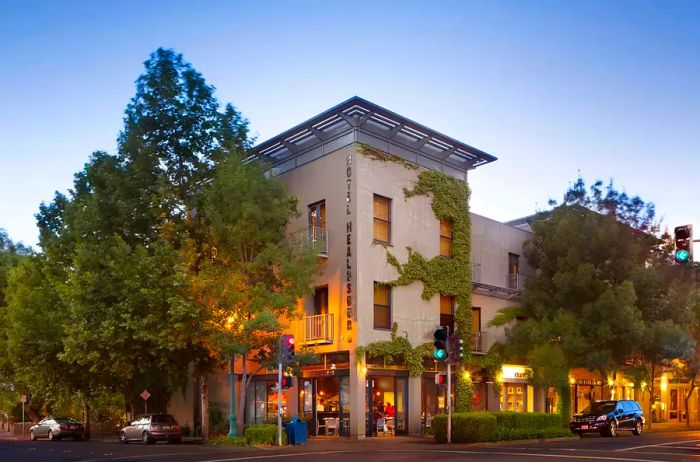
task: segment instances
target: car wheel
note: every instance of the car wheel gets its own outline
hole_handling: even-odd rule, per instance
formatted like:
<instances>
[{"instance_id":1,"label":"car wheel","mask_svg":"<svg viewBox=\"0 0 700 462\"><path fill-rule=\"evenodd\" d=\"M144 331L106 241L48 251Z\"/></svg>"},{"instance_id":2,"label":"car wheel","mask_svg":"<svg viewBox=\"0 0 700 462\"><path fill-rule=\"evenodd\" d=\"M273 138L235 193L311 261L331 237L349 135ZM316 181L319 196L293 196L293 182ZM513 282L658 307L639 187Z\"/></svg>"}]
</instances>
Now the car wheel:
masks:
<instances>
[{"instance_id":1,"label":"car wheel","mask_svg":"<svg viewBox=\"0 0 700 462\"><path fill-rule=\"evenodd\" d=\"M146 444L154 444L155 442L150 436L147 431L142 434L142 441Z\"/></svg>"},{"instance_id":2,"label":"car wheel","mask_svg":"<svg viewBox=\"0 0 700 462\"><path fill-rule=\"evenodd\" d=\"M613 420L613 421L610 422L608 432L608 436L613 437L615 437L617 434L617 422Z\"/></svg>"},{"instance_id":3,"label":"car wheel","mask_svg":"<svg viewBox=\"0 0 700 462\"><path fill-rule=\"evenodd\" d=\"M634 427L633 434L636 435L641 435L643 430L643 425L641 420L637 420L635 424L635 429Z\"/></svg>"},{"instance_id":4,"label":"car wheel","mask_svg":"<svg viewBox=\"0 0 700 462\"><path fill-rule=\"evenodd\" d=\"M584 433L582 432L576 432L576 434L579 438L583 438L584 437Z\"/></svg>"},{"instance_id":5,"label":"car wheel","mask_svg":"<svg viewBox=\"0 0 700 462\"><path fill-rule=\"evenodd\" d=\"M36 441L37 439L36 434L35 436L34 430L30 430L29 435L31 441Z\"/></svg>"},{"instance_id":6,"label":"car wheel","mask_svg":"<svg viewBox=\"0 0 700 462\"><path fill-rule=\"evenodd\" d=\"M55 441L55 438L52 431L50 430L49 429L48 436L49 441Z\"/></svg>"},{"instance_id":7,"label":"car wheel","mask_svg":"<svg viewBox=\"0 0 700 462\"><path fill-rule=\"evenodd\" d=\"M178 439L174 439L173 442L176 444L180 444L182 442L181 438L176 438Z\"/></svg>"},{"instance_id":8,"label":"car wheel","mask_svg":"<svg viewBox=\"0 0 700 462\"><path fill-rule=\"evenodd\" d=\"M123 432L120 432L119 439L120 443L125 444L129 443L128 442L128 440L126 436L125 432L121 431Z\"/></svg>"}]
</instances>

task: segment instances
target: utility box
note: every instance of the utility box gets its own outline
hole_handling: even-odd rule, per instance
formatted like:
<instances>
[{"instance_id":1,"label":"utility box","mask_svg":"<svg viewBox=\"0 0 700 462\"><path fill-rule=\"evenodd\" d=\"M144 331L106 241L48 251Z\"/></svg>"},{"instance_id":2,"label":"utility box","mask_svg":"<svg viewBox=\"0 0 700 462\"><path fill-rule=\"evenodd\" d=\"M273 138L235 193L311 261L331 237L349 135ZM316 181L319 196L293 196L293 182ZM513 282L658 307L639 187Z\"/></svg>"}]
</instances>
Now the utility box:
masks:
<instances>
[{"instance_id":1,"label":"utility box","mask_svg":"<svg viewBox=\"0 0 700 462\"><path fill-rule=\"evenodd\" d=\"M285 428L287 435L287 440L288 444L295 445L303 445L307 443L307 424L298 418L293 418L290 422L285 424Z\"/></svg>"}]
</instances>

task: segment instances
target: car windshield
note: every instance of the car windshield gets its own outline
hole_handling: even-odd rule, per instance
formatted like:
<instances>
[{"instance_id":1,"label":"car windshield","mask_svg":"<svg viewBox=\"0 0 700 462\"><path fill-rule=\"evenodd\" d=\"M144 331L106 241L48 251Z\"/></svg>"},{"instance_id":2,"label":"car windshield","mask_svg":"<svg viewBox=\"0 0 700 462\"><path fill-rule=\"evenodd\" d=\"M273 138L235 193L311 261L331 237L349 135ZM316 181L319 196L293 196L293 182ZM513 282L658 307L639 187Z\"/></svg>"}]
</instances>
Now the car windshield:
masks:
<instances>
[{"instance_id":1,"label":"car windshield","mask_svg":"<svg viewBox=\"0 0 700 462\"><path fill-rule=\"evenodd\" d=\"M154 415L152 418L152 422L155 423L176 423L175 419L170 415Z\"/></svg>"},{"instance_id":2,"label":"car windshield","mask_svg":"<svg viewBox=\"0 0 700 462\"><path fill-rule=\"evenodd\" d=\"M594 402L585 408L583 411L584 414L600 414L598 415L606 414L613 411L615 409L616 403L614 402Z\"/></svg>"},{"instance_id":3,"label":"car windshield","mask_svg":"<svg viewBox=\"0 0 700 462\"><path fill-rule=\"evenodd\" d=\"M78 421L72 418L68 417L60 417L53 419L58 423L67 423L74 424L79 423Z\"/></svg>"}]
</instances>

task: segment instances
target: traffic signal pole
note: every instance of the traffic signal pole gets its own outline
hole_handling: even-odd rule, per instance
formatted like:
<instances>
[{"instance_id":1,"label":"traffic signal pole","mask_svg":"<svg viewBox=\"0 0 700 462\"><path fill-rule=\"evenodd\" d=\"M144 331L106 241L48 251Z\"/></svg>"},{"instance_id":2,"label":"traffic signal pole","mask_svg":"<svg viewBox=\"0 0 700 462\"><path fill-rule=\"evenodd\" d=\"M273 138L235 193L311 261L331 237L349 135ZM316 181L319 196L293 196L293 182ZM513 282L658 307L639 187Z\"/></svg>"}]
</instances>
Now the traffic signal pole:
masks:
<instances>
[{"instance_id":1,"label":"traffic signal pole","mask_svg":"<svg viewBox=\"0 0 700 462\"><path fill-rule=\"evenodd\" d=\"M282 446L282 401L281 397L282 391L282 369L281 354L280 357L280 361L278 365L278 397L277 401L278 407L277 424L278 428L277 430L278 442L278 446Z\"/></svg>"},{"instance_id":2,"label":"traffic signal pole","mask_svg":"<svg viewBox=\"0 0 700 462\"><path fill-rule=\"evenodd\" d=\"M451 442L451 437L452 415L452 409L451 386L451 365L449 361L447 364L447 409L448 413L447 420L447 443L450 444Z\"/></svg>"}]
</instances>

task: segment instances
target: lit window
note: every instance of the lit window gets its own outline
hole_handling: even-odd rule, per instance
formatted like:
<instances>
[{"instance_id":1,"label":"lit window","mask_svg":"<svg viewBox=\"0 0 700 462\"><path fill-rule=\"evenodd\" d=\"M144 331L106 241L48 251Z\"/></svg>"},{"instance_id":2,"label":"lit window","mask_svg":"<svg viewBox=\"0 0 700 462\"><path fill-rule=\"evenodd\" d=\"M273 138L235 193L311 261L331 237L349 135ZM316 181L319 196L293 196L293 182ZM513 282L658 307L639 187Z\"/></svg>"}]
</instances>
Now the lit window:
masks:
<instances>
[{"instance_id":1,"label":"lit window","mask_svg":"<svg viewBox=\"0 0 700 462\"><path fill-rule=\"evenodd\" d=\"M440 220L440 255L444 257L452 257L452 246L453 236L452 221L448 219Z\"/></svg>"},{"instance_id":2,"label":"lit window","mask_svg":"<svg viewBox=\"0 0 700 462\"><path fill-rule=\"evenodd\" d=\"M391 290L390 286L379 283L375 283L374 288L374 328L385 329L391 329Z\"/></svg>"},{"instance_id":3,"label":"lit window","mask_svg":"<svg viewBox=\"0 0 700 462\"><path fill-rule=\"evenodd\" d=\"M373 226L374 230L373 232L374 240L380 242L389 243L391 235L391 223L390 219L391 199L377 195L374 195L373 206Z\"/></svg>"}]
</instances>

